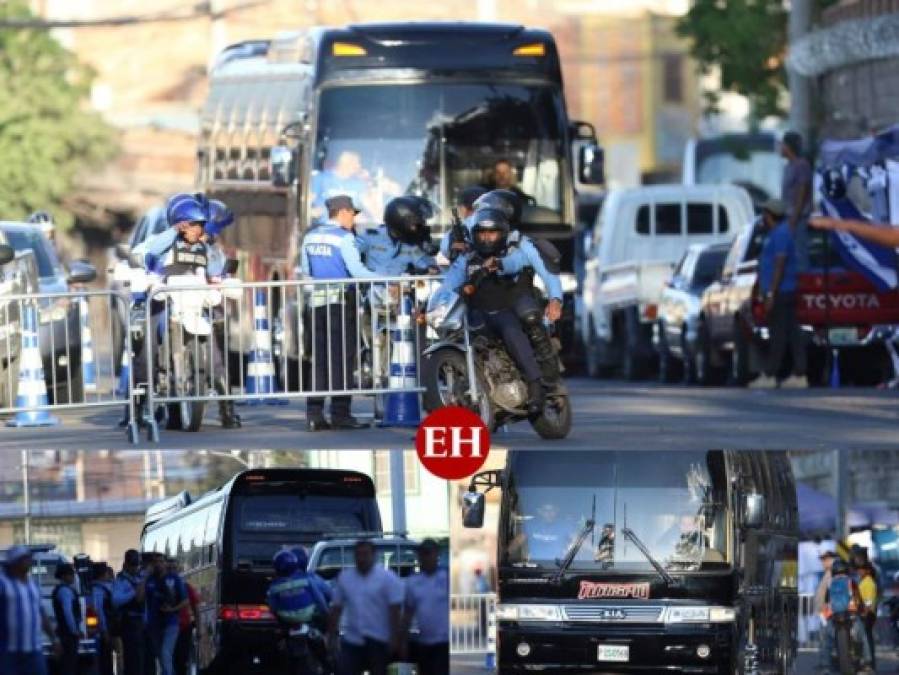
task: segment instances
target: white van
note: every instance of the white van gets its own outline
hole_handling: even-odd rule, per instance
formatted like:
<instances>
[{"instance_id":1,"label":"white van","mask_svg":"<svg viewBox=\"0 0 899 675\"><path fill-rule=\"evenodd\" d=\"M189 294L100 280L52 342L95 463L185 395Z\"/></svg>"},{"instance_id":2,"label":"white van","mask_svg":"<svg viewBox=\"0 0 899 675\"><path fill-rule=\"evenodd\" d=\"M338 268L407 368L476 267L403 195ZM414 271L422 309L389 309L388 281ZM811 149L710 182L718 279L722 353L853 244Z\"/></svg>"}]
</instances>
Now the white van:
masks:
<instances>
[{"instance_id":1,"label":"white van","mask_svg":"<svg viewBox=\"0 0 899 675\"><path fill-rule=\"evenodd\" d=\"M656 319L659 299L676 263L690 244L727 243L753 216L753 203L746 189L731 185L693 185L672 184L617 190L609 193L598 216L587 248L580 328L585 347L588 373L595 377L620 368L624 377L631 380L650 375L655 359L652 343L652 326Z\"/></svg>"}]
</instances>

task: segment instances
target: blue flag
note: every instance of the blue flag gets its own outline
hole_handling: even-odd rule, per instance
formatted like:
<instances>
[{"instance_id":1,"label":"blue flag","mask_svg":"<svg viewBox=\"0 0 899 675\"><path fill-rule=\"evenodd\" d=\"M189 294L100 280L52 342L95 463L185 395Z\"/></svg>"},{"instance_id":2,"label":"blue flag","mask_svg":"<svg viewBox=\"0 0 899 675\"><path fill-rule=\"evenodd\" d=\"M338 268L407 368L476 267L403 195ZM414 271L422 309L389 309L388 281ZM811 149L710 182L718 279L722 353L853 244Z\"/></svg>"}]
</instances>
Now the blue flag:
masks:
<instances>
[{"instance_id":1,"label":"blue flag","mask_svg":"<svg viewBox=\"0 0 899 675\"><path fill-rule=\"evenodd\" d=\"M896 289L899 284L897 276L897 257L896 250L857 237L849 232L834 230L831 234L831 244L837 251L846 266L862 274L874 284L880 292ZM869 221L851 200L846 198L831 199L825 193L822 197L822 206L827 214L833 218Z\"/></svg>"}]
</instances>

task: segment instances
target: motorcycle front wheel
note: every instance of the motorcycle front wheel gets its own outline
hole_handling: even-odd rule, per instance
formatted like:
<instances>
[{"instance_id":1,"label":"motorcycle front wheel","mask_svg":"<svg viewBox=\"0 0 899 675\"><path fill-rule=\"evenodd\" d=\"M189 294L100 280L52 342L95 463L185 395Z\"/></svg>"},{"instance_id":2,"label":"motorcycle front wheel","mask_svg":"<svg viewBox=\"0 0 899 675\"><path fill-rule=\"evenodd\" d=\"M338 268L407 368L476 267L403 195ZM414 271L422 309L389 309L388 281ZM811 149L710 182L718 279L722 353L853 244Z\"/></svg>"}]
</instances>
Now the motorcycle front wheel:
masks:
<instances>
[{"instance_id":1,"label":"motorcycle front wheel","mask_svg":"<svg viewBox=\"0 0 899 675\"><path fill-rule=\"evenodd\" d=\"M852 640L850 626L845 623L840 623L835 628L835 638L838 660L838 666L841 675L855 675L854 659L852 653Z\"/></svg>"},{"instance_id":2,"label":"motorcycle front wheel","mask_svg":"<svg viewBox=\"0 0 899 675\"><path fill-rule=\"evenodd\" d=\"M176 397L184 399L170 407L177 408L177 415L181 430L189 432L197 432L201 427L206 405L205 401L191 400L207 395L208 351L208 339L189 335L175 335L173 339L173 358L174 389Z\"/></svg>"},{"instance_id":3,"label":"motorcycle front wheel","mask_svg":"<svg viewBox=\"0 0 899 675\"><path fill-rule=\"evenodd\" d=\"M542 439L549 440L557 440L566 438L570 433L572 422L572 414L570 400L567 395L559 395L555 396L548 396L543 412L538 416L530 418L530 422L533 428Z\"/></svg>"},{"instance_id":4,"label":"motorcycle front wheel","mask_svg":"<svg viewBox=\"0 0 899 675\"><path fill-rule=\"evenodd\" d=\"M491 404L483 377L478 372L478 401L471 401L468 391L470 387L466 356L459 351L450 347L437 350L425 356L422 361L422 386L424 387L423 402L426 412L430 412L444 406L459 406L467 408L478 414L486 426L492 431L495 424L495 412Z\"/></svg>"}]
</instances>

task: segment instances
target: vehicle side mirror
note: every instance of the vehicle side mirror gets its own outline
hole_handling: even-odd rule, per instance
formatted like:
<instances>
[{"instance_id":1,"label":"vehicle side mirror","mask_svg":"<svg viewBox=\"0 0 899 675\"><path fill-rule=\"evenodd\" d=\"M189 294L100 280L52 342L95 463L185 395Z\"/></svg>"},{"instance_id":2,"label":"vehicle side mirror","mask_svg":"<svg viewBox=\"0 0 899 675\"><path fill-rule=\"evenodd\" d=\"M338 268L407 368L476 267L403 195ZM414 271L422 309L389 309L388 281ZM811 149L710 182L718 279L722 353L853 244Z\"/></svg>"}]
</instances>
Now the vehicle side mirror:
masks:
<instances>
[{"instance_id":1,"label":"vehicle side mirror","mask_svg":"<svg viewBox=\"0 0 899 675\"><path fill-rule=\"evenodd\" d=\"M483 527L486 503L485 494L476 492L466 492L463 496L462 514L463 518L463 524L465 528L479 528Z\"/></svg>"},{"instance_id":2,"label":"vehicle side mirror","mask_svg":"<svg viewBox=\"0 0 899 675\"><path fill-rule=\"evenodd\" d=\"M224 273L227 275L234 275L237 271L239 267L239 261L235 259L227 259L224 265Z\"/></svg>"},{"instance_id":3,"label":"vehicle side mirror","mask_svg":"<svg viewBox=\"0 0 899 675\"><path fill-rule=\"evenodd\" d=\"M586 185L600 185L604 183L604 151L596 142L583 145L579 151L578 168L579 181Z\"/></svg>"},{"instance_id":4,"label":"vehicle side mirror","mask_svg":"<svg viewBox=\"0 0 899 675\"><path fill-rule=\"evenodd\" d=\"M127 261L130 255L130 245L126 243L118 243L115 247L115 254L120 260Z\"/></svg>"},{"instance_id":5,"label":"vehicle side mirror","mask_svg":"<svg viewBox=\"0 0 899 675\"><path fill-rule=\"evenodd\" d=\"M766 505L764 496L756 493L746 494L744 499L743 518L743 527L746 529L759 529L763 524Z\"/></svg>"},{"instance_id":6,"label":"vehicle side mirror","mask_svg":"<svg viewBox=\"0 0 899 675\"><path fill-rule=\"evenodd\" d=\"M72 284L82 284L89 283L95 280L97 276L96 268L92 265L83 261L74 261L69 265L68 282Z\"/></svg>"},{"instance_id":7,"label":"vehicle side mirror","mask_svg":"<svg viewBox=\"0 0 899 675\"><path fill-rule=\"evenodd\" d=\"M293 183L296 176L296 164L294 151L288 146L279 145L271 148L270 155L270 172L272 184L277 187L288 187Z\"/></svg>"},{"instance_id":8,"label":"vehicle side mirror","mask_svg":"<svg viewBox=\"0 0 899 675\"><path fill-rule=\"evenodd\" d=\"M12 246L5 244L0 244L0 265L4 265L12 261L15 257L15 250Z\"/></svg>"}]
</instances>

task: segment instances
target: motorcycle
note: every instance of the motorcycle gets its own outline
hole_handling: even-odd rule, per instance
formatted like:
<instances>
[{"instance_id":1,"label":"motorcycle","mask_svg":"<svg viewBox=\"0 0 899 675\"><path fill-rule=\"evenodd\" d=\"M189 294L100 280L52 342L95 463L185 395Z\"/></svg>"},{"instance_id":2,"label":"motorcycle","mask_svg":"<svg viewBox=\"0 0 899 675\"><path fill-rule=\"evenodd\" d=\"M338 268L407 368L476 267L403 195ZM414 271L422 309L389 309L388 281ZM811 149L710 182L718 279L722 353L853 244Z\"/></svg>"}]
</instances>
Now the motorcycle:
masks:
<instances>
[{"instance_id":1,"label":"motorcycle","mask_svg":"<svg viewBox=\"0 0 899 675\"><path fill-rule=\"evenodd\" d=\"M317 629L306 624L282 629L283 639L282 646L286 664L285 675L326 675L332 671L327 663L325 639L323 634Z\"/></svg>"},{"instance_id":2,"label":"motorcycle","mask_svg":"<svg viewBox=\"0 0 899 675\"><path fill-rule=\"evenodd\" d=\"M866 639L862 631L854 630L855 616L849 612L835 612L830 619L834 631L835 665L840 675L855 675L860 672L872 672L870 671L862 671L863 665L861 640Z\"/></svg>"},{"instance_id":3,"label":"motorcycle","mask_svg":"<svg viewBox=\"0 0 899 675\"><path fill-rule=\"evenodd\" d=\"M469 278L464 285L462 294L442 288L431 295L427 307L427 324L438 334L438 340L424 351L422 365L423 403L428 412L443 406L455 405L469 408L479 415L487 427L492 431L507 423L527 420L542 439L561 439L567 437L571 429L572 414L568 392L560 379L546 393L546 404L539 415L530 415L527 410L528 394L527 384L503 342L484 327L470 328L467 321L468 309L467 298L471 296L487 273L484 268L469 269ZM469 379L469 373L474 373L475 377Z\"/></svg>"}]
</instances>

